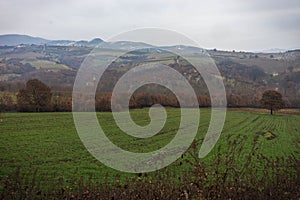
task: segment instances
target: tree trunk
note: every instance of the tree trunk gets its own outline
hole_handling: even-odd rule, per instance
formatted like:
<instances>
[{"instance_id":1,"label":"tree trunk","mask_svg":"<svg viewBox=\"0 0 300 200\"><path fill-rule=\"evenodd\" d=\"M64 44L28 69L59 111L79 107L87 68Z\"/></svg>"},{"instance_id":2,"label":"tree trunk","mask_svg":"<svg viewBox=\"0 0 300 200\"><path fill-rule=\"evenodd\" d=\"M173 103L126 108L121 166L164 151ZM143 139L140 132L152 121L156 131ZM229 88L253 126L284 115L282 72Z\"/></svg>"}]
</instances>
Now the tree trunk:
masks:
<instances>
[{"instance_id":1,"label":"tree trunk","mask_svg":"<svg viewBox=\"0 0 300 200\"><path fill-rule=\"evenodd\" d=\"M273 109L271 109L271 115L273 115Z\"/></svg>"}]
</instances>

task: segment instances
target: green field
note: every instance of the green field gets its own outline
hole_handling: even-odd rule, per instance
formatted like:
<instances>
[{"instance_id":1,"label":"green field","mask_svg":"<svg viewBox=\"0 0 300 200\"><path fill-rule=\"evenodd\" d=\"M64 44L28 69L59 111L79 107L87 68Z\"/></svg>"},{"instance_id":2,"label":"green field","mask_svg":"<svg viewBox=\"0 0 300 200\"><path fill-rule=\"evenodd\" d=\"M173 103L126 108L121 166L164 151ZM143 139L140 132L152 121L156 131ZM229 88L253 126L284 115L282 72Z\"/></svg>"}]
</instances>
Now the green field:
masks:
<instances>
[{"instance_id":1,"label":"green field","mask_svg":"<svg viewBox=\"0 0 300 200\"><path fill-rule=\"evenodd\" d=\"M78 136L73 122L72 113L1 113L0 118L0 175L1 179L14 173L18 168L22 171L30 175L36 170L41 178L47 185L56 181L58 177L62 177L67 182L76 176L86 178L92 176L96 182L101 182L105 179L114 179L117 174L121 179L126 177L135 176L134 174L122 173L107 167L102 164L90 155L83 145ZM235 138L241 137L246 140L242 145L242 153L237 157L236 164L242 166L246 161L246 156L251 150L254 137L258 137L256 151L270 159L275 159L275 157L287 157L292 155L300 160L299 149L300 127L300 116L286 115L274 115L234 111L228 111L225 125L221 136L214 150L206 157L199 161L209 166L216 159L218 151L225 157L227 151L231 149L228 145L228 137ZM127 136L121 132L114 122L111 113L98 113L99 121L108 136L114 143L123 148L131 151L140 152L150 151L162 147L172 140L180 123L180 109L167 108L168 118L164 127L158 135L148 139L138 139ZM206 132L209 123L210 115L210 109L201 109L201 119L197 136L195 141L200 141ZM149 122L148 109L131 110L132 117L137 124L145 125ZM175 170L178 175L191 168L188 164L180 164L185 159L192 157L186 152L184 158L179 159L169 167ZM270 138L273 134L274 138Z\"/></svg>"},{"instance_id":2,"label":"green field","mask_svg":"<svg viewBox=\"0 0 300 200\"><path fill-rule=\"evenodd\" d=\"M57 63L45 60L30 60L29 63L34 67L37 69L45 69L54 70L69 69L69 67L65 65L61 64L57 64ZM25 61L27 61L26 59Z\"/></svg>"}]
</instances>

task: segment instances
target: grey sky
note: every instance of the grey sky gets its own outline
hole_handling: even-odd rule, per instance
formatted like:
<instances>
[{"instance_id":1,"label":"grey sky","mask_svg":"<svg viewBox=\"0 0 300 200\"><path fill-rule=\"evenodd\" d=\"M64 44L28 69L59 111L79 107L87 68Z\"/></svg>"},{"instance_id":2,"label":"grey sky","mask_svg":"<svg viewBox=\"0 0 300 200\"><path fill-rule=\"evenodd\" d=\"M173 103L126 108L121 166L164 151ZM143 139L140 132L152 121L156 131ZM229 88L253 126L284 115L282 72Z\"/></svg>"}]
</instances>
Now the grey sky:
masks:
<instances>
[{"instance_id":1,"label":"grey sky","mask_svg":"<svg viewBox=\"0 0 300 200\"><path fill-rule=\"evenodd\" d=\"M51 0L0 0L0 6L1 10L0 15L0 34L16 33L42 37L49 39L72 39L77 40L84 39L89 40L95 37L106 39L121 32L142 27L150 27L165 28L180 32L188 36L198 42L204 48L232 49L241 50L258 50L274 48L278 48L291 49L300 47L300 0L209 0L205 1L197 0L151 0L147 1L141 0Z\"/></svg>"}]
</instances>

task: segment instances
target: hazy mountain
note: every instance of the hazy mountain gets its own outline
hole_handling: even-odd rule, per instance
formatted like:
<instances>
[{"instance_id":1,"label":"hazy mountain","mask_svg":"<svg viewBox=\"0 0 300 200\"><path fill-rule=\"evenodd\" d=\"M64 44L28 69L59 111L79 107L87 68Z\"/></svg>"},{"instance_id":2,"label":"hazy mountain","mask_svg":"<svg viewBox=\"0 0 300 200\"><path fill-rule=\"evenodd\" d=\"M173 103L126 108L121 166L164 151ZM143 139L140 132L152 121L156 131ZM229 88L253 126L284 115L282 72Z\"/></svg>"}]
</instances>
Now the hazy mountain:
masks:
<instances>
[{"instance_id":1,"label":"hazy mountain","mask_svg":"<svg viewBox=\"0 0 300 200\"><path fill-rule=\"evenodd\" d=\"M26 35L11 34L8 34L4 35L0 35L0 46L16 46L22 44L34 44L38 45L48 43L49 41L49 40L38 37L34 37Z\"/></svg>"},{"instance_id":2,"label":"hazy mountain","mask_svg":"<svg viewBox=\"0 0 300 200\"><path fill-rule=\"evenodd\" d=\"M182 52L197 53L205 51L204 49L196 47L190 46L180 45L177 45L173 46L166 46L160 47L163 49L174 52Z\"/></svg>"},{"instance_id":3,"label":"hazy mountain","mask_svg":"<svg viewBox=\"0 0 300 200\"><path fill-rule=\"evenodd\" d=\"M95 46L100 44L104 41L103 40L99 38L96 38L88 42L88 45L95 45Z\"/></svg>"},{"instance_id":4,"label":"hazy mountain","mask_svg":"<svg viewBox=\"0 0 300 200\"><path fill-rule=\"evenodd\" d=\"M102 43L103 41L103 40L99 38L96 38L90 41L84 40L77 41L69 40L54 40L47 43L47 45L60 46L81 46L90 47L88 46L94 47Z\"/></svg>"},{"instance_id":5,"label":"hazy mountain","mask_svg":"<svg viewBox=\"0 0 300 200\"><path fill-rule=\"evenodd\" d=\"M24 45L41 45L45 44L51 46L96 46L100 44L103 40L99 38L96 38L90 41L82 40L78 41L70 40L51 40L38 37L34 37L26 35L12 34L6 34L4 35L0 35L0 46L15 46L23 44Z\"/></svg>"},{"instance_id":6,"label":"hazy mountain","mask_svg":"<svg viewBox=\"0 0 300 200\"><path fill-rule=\"evenodd\" d=\"M260 51L260 53L283 53L289 50L287 49L273 48L272 49L268 49Z\"/></svg>"},{"instance_id":7,"label":"hazy mountain","mask_svg":"<svg viewBox=\"0 0 300 200\"><path fill-rule=\"evenodd\" d=\"M163 49L168 51L179 52L183 52L196 53L203 50L203 49L195 47L181 45L167 46L158 47L146 43L140 42L122 41L110 42L106 42L99 38L95 38L90 41L84 40L74 41L76 40L51 40L38 37L28 36L30 35L10 34L6 34L4 35L0 35L0 46L15 46L23 44L28 45L34 44L35 45L41 45L45 44L51 46L71 46L92 47L96 47L108 49L129 50L143 49L152 48L159 48L155 50ZM289 51L287 49L272 48L274 49L270 49L253 52L255 53L281 53Z\"/></svg>"},{"instance_id":8,"label":"hazy mountain","mask_svg":"<svg viewBox=\"0 0 300 200\"><path fill-rule=\"evenodd\" d=\"M40 45L45 44L51 46L74 46L91 47L95 47L111 49L128 50L144 49L150 48L154 48L155 46L146 43L140 42L122 41L110 42L106 42L99 38L96 38L90 41L84 40L75 41L73 40L52 40L36 37L26 35L10 34L5 35L0 35L0 46L15 46L23 44L29 45L33 44L36 45ZM165 46L160 48L170 51L176 51L195 52L199 52L199 48L195 47L191 47L180 45L174 46Z\"/></svg>"},{"instance_id":9,"label":"hazy mountain","mask_svg":"<svg viewBox=\"0 0 300 200\"><path fill-rule=\"evenodd\" d=\"M123 50L133 50L143 48L152 48L153 46L145 43L139 42L122 41L112 42L105 42L101 39L100 38L96 38L90 41L82 40L78 41L70 40L50 40L42 38L25 35L12 34L8 34L6 35L0 35L0 46L15 46L23 44L28 45L41 45L45 44L51 46L79 46L94 47L98 46L100 48L118 49Z\"/></svg>"},{"instance_id":10,"label":"hazy mountain","mask_svg":"<svg viewBox=\"0 0 300 200\"><path fill-rule=\"evenodd\" d=\"M115 42L102 42L101 45L97 46L100 48L114 49L123 50L132 50L148 48L152 48L155 47L151 45L146 43L140 42L122 41L117 41Z\"/></svg>"},{"instance_id":11,"label":"hazy mountain","mask_svg":"<svg viewBox=\"0 0 300 200\"><path fill-rule=\"evenodd\" d=\"M75 44L76 42L77 41L69 40L51 40L53 41L49 41L46 43L44 44L51 46L71 46Z\"/></svg>"}]
</instances>

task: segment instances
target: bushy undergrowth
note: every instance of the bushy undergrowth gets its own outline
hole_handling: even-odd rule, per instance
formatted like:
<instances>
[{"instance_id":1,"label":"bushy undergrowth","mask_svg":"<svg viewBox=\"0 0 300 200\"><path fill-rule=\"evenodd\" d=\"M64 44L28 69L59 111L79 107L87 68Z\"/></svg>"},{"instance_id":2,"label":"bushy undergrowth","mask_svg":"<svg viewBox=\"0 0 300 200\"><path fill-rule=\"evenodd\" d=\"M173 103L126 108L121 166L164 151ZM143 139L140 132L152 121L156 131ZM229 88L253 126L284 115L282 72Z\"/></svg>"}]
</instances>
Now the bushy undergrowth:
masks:
<instances>
[{"instance_id":1,"label":"bushy undergrowth","mask_svg":"<svg viewBox=\"0 0 300 200\"><path fill-rule=\"evenodd\" d=\"M284 157L268 158L257 152L259 148L258 135L254 138L249 152L243 152L243 146L247 138L243 136L234 137L230 135L226 139L228 148L225 155L220 153L222 146L219 146L214 156L214 160L208 165L201 163L197 155L198 151L198 144L194 142L184 157L189 158L184 160L190 167L179 177L171 166L150 175L146 173L142 174L138 174L122 182L117 176L114 181L109 181L105 179L102 184L92 182L93 176L87 179L76 176L66 184L63 178L55 177L57 181L46 187L42 187L41 176L36 169L33 176L26 176L26 173L19 169L13 174L0 180L0 199L300 199L300 161L294 156ZM177 167L179 167L183 164L180 162Z\"/></svg>"}]
</instances>

